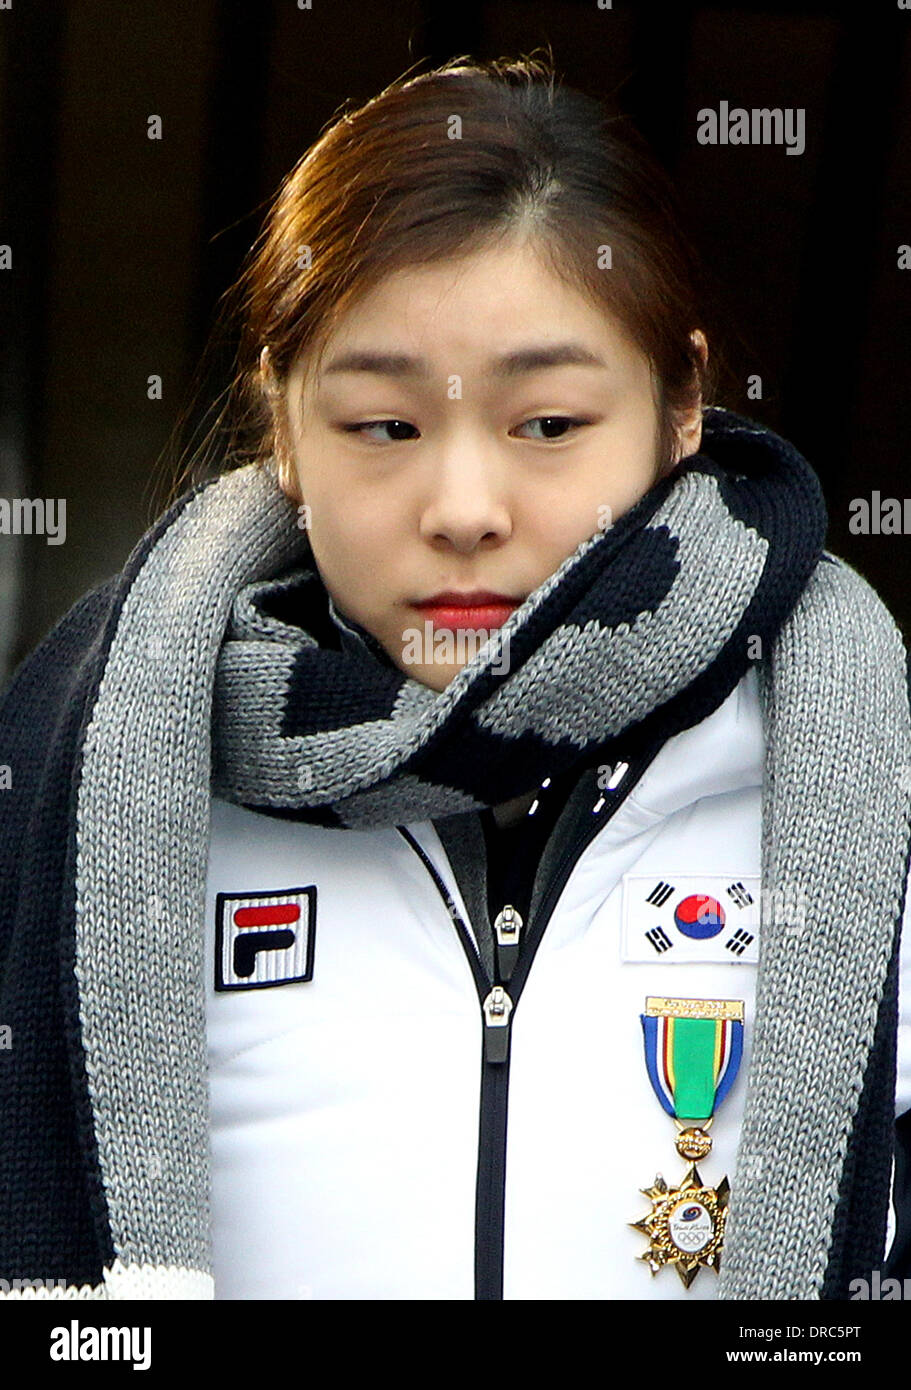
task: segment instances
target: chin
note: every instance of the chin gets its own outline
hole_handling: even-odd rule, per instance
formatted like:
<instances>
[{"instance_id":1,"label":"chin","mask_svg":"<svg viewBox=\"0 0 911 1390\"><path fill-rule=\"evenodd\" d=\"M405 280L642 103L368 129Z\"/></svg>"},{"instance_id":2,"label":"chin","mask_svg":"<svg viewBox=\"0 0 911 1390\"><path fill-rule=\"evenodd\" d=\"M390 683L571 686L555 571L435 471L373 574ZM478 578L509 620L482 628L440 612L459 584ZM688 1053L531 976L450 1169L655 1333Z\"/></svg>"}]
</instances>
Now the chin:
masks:
<instances>
[{"instance_id":1,"label":"chin","mask_svg":"<svg viewBox=\"0 0 911 1390\"><path fill-rule=\"evenodd\" d=\"M446 688L463 667L435 666L422 666L420 667L405 667L405 672L424 685L440 693Z\"/></svg>"}]
</instances>

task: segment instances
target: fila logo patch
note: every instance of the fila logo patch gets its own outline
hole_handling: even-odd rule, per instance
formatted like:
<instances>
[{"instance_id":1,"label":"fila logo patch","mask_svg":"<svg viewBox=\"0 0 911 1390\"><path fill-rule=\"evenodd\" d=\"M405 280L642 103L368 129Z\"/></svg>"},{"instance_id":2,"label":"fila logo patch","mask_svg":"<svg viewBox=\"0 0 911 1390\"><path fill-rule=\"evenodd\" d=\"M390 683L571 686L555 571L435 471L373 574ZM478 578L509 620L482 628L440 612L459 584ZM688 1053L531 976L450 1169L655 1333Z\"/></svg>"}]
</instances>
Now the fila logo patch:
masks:
<instances>
[{"instance_id":1,"label":"fila logo patch","mask_svg":"<svg viewBox=\"0 0 911 1390\"><path fill-rule=\"evenodd\" d=\"M639 963L660 959L663 963L686 962L721 963L757 963L758 955L760 876L676 875L667 881L652 875L625 875L623 879L623 926L621 936L621 961Z\"/></svg>"},{"instance_id":2,"label":"fila logo patch","mask_svg":"<svg viewBox=\"0 0 911 1390\"><path fill-rule=\"evenodd\" d=\"M282 891L253 894L216 893L215 967L215 991L262 988L312 979L316 917L316 885Z\"/></svg>"}]
</instances>

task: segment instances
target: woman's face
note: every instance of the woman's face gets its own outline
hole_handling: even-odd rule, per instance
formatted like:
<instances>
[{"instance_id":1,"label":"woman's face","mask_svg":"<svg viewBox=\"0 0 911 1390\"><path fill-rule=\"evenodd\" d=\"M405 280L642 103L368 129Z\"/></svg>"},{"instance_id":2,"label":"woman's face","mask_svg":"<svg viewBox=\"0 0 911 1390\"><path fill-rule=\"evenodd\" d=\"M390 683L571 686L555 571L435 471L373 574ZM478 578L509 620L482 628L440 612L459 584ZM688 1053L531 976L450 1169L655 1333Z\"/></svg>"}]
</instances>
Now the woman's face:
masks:
<instances>
[{"instance_id":1,"label":"woman's face","mask_svg":"<svg viewBox=\"0 0 911 1390\"><path fill-rule=\"evenodd\" d=\"M404 673L440 692L509 612L509 608L422 609L415 606L447 590L463 596L486 590L520 603L584 541L628 510L655 482L659 472L657 399L649 363L618 322L555 276L529 246L511 244L460 261L395 271L347 311L328 340L318 375L300 359L289 376L284 397L290 456L282 484L295 502L305 502L311 545L323 582L340 612L368 629ZM696 410L679 434L679 456L699 450L702 412Z\"/></svg>"}]
</instances>

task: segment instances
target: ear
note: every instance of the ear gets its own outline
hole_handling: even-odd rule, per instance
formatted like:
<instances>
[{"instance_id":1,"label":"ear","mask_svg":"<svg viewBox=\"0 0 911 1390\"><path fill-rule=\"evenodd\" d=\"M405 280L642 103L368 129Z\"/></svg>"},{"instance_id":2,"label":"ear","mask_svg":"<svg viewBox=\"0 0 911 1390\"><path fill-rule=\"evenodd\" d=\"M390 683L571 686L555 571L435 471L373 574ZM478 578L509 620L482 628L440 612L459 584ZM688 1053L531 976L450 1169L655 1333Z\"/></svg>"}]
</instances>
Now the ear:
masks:
<instances>
[{"instance_id":1,"label":"ear","mask_svg":"<svg viewBox=\"0 0 911 1390\"><path fill-rule=\"evenodd\" d=\"M280 391L271 358L270 348L266 345L261 348L259 359L259 371L261 388L263 393L270 402L280 395Z\"/></svg>"},{"instance_id":2,"label":"ear","mask_svg":"<svg viewBox=\"0 0 911 1390\"><path fill-rule=\"evenodd\" d=\"M285 443L279 426L276 425L274 455L277 467L279 485L287 497L296 505L300 505L304 500L301 490L296 468L291 455Z\"/></svg>"},{"instance_id":3,"label":"ear","mask_svg":"<svg viewBox=\"0 0 911 1390\"><path fill-rule=\"evenodd\" d=\"M276 378L268 345L261 349L259 360L260 385L272 417L274 445L273 451L278 471L278 480L282 490L295 505L300 505L303 501L293 454L288 437L284 394Z\"/></svg>"},{"instance_id":4,"label":"ear","mask_svg":"<svg viewBox=\"0 0 911 1390\"><path fill-rule=\"evenodd\" d=\"M701 447L702 433L702 399L701 392L690 408L678 416L676 428L675 462L697 453ZM690 334L690 339L704 368L708 360L708 345L704 333L697 329Z\"/></svg>"}]
</instances>

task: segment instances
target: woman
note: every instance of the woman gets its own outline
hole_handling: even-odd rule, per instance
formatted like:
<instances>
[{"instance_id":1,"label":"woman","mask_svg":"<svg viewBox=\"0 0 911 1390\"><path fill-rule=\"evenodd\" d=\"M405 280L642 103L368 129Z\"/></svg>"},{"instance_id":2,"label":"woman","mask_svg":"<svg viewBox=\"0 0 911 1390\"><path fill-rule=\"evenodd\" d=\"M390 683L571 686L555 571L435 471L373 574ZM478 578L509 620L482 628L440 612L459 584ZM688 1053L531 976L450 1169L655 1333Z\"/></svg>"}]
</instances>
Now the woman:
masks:
<instances>
[{"instance_id":1,"label":"woman","mask_svg":"<svg viewBox=\"0 0 911 1390\"><path fill-rule=\"evenodd\" d=\"M1 1276L42 1280L64 1271L70 1296L206 1298L837 1298L883 1263L896 1116L911 1107L909 1048L896 1055L899 941L908 867L911 740L903 642L867 582L823 548L826 518L817 477L793 447L757 423L704 403L713 388L695 273L664 177L638 141L536 61L447 67L391 87L329 128L284 182L240 282L241 332L229 469L183 493L138 544L122 573L83 598L17 672L2 706L3 759L12 769L2 853L2 1016L15 1042L3 1063Z\"/></svg>"}]
</instances>

